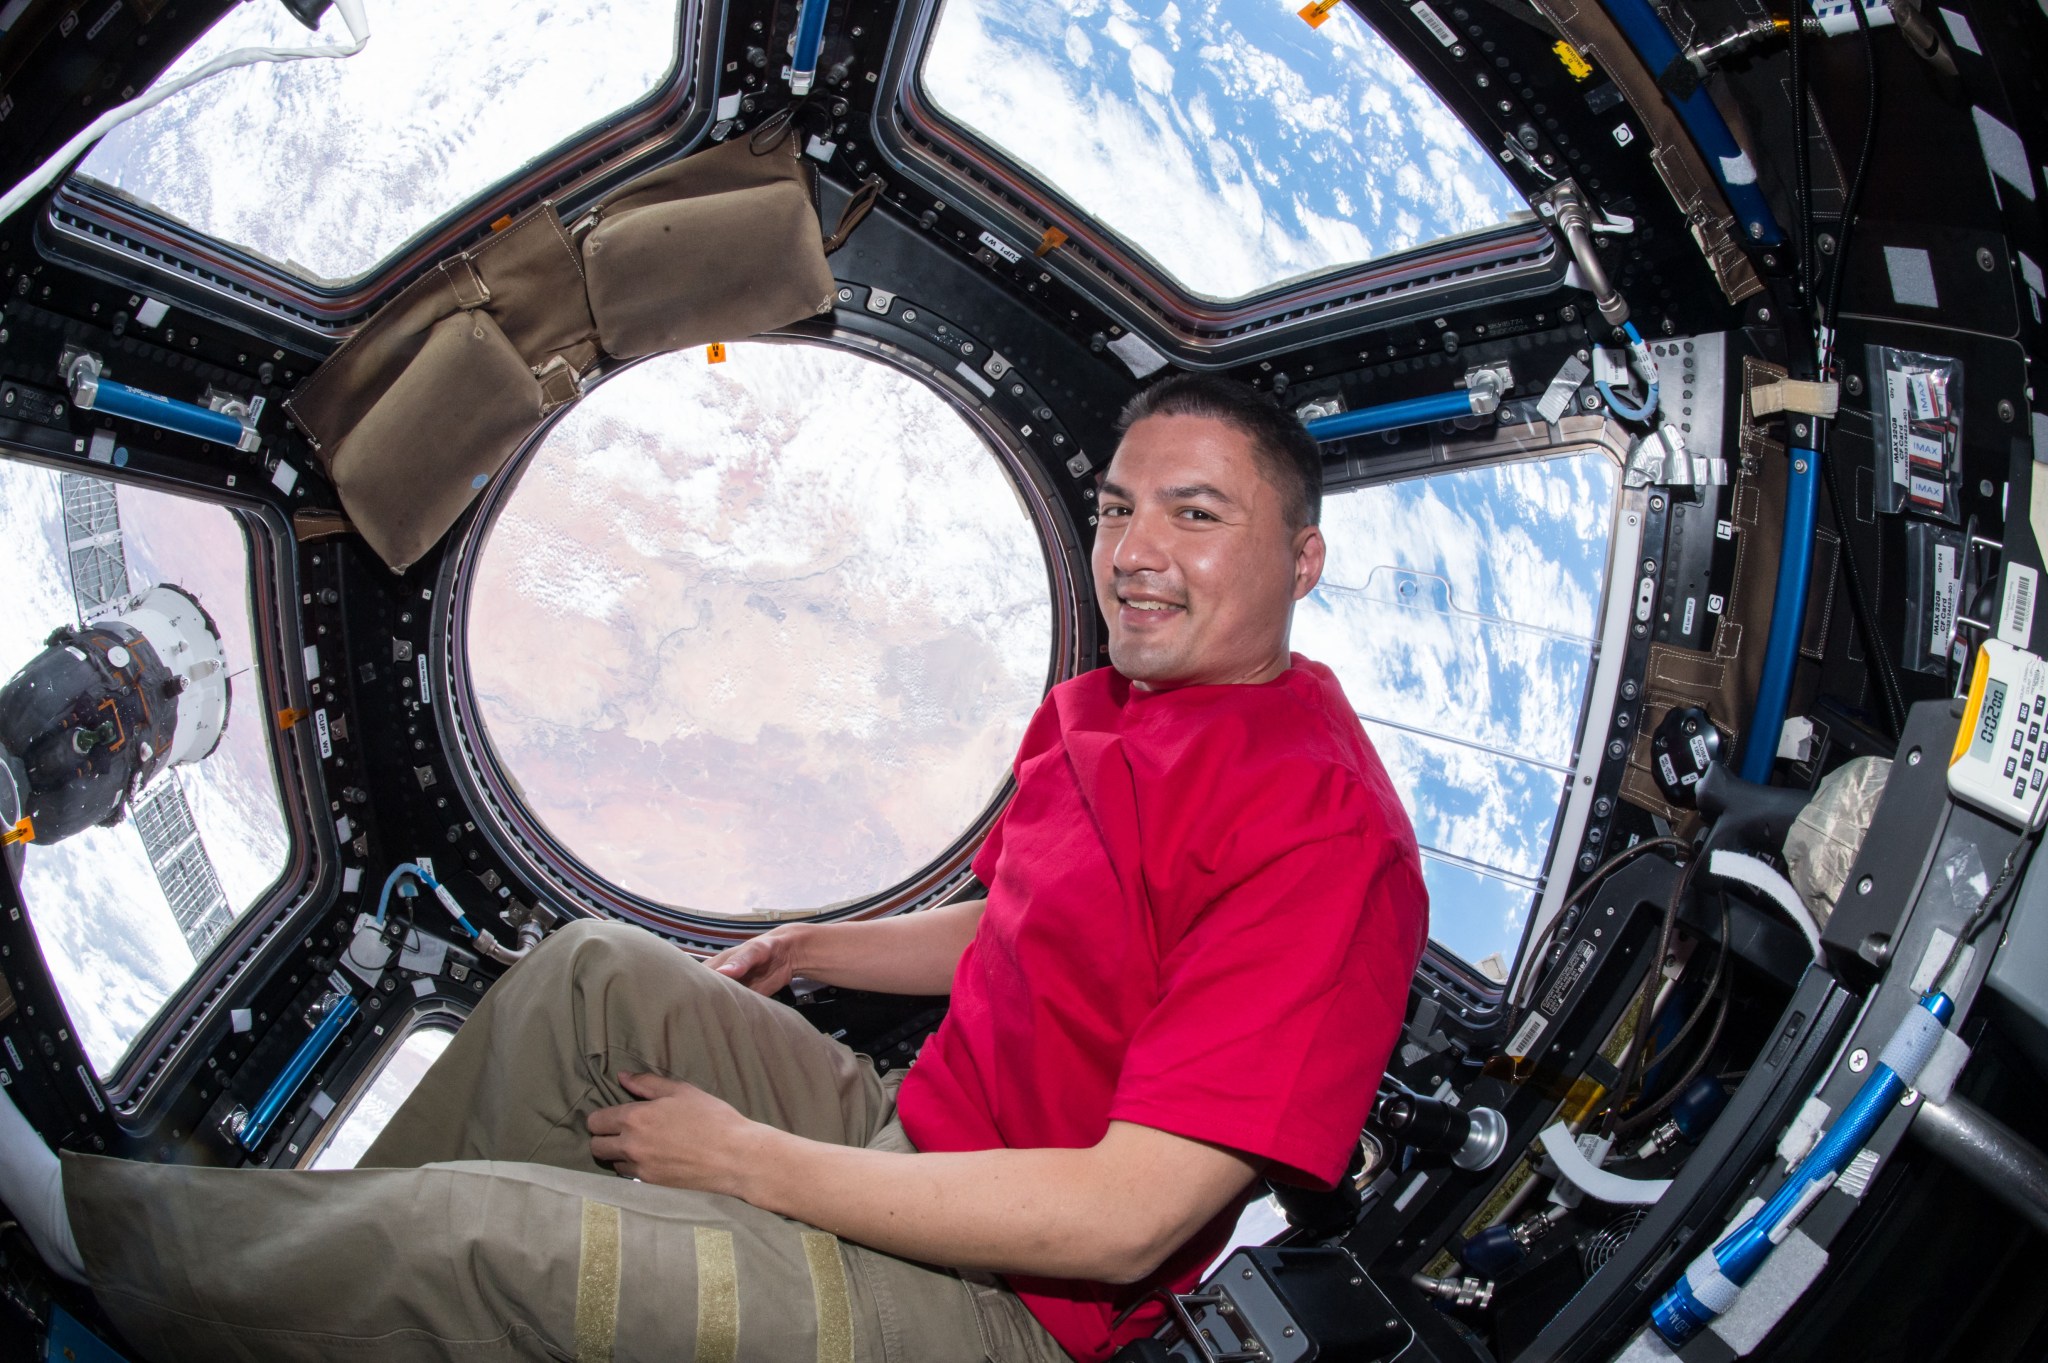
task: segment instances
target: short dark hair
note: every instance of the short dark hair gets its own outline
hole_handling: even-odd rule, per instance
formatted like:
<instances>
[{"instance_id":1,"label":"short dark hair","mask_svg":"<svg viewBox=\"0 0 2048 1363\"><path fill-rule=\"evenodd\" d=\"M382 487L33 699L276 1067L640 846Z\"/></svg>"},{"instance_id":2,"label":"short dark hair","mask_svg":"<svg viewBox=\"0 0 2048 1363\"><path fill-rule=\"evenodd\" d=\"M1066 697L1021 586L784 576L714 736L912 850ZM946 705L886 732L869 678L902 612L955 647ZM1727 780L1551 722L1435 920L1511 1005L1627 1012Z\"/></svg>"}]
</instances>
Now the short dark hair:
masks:
<instances>
[{"instance_id":1,"label":"short dark hair","mask_svg":"<svg viewBox=\"0 0 2048 1363\"><path fill-rule=\"evenodd\" d=\"M1250 439L1264 475L1283 494L1283 510L1291 530L1319 523L1322 494L1321 448L1295 414L1244 383L1210 374L1182 373L1168 377L1139 392L1124 407L1115 426L1120 437L1143 419L1155 416L1185 416L1215 419L1231 425Z\"/></svg>"}]
</instances>

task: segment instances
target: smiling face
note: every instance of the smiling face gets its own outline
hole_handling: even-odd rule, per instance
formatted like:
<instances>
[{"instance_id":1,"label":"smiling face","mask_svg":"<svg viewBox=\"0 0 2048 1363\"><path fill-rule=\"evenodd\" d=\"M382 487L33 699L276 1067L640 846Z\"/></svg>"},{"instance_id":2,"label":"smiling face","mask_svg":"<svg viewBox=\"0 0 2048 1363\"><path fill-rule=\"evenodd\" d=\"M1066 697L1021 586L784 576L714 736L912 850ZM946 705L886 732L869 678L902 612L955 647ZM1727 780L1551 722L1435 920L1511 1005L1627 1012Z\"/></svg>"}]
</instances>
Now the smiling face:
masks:
<instances>
[{"instance_id":1,"label":"smiling face","mask_svg":"<svg viewBox=\"0 0 2048 1363\"><path fill-rule=\"evenodd\" d=\"M1103 479L1092 565L1098 604L1108 624L1111 661L1118 671L1145 689L1198 684L1251 684L1270 680L1287 669L1292 604L1313 589L1323 568L1324 543L1317 527L1288 525L1287 498L1267 475L1250 437L1233 425L1210 417L1154 415L1134 423L1125 435Z\"/></svg>"}]
</instances>

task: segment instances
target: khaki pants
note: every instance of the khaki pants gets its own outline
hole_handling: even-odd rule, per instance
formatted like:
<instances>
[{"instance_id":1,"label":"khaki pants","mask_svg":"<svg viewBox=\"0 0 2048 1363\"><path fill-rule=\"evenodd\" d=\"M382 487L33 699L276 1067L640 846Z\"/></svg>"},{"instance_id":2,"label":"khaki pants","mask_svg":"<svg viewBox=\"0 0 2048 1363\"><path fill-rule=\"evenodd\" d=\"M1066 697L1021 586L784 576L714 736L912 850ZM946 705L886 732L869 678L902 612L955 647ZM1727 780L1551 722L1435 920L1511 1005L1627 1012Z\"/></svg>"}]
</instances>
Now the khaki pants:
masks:
<instances>
[{"instance_id":1,"label":"khaki pants","mask_svg":"<svg viewBox=\"0 0 2048 1363\"><path fill-rule=\"evenodd\" d=\"M660 1072L706 1088L753 1118L817 1140L909 1151L888 1087L865 1058L820 1035L793 1011L750 992L647 933L620 925L583 922L563 928L494 986L354 1172L199 1169L66 1154L63 1180L75 1234L98 1298L132 1345L152 1360L476 1359L687 1360L702 1363L1064 1363L1067 1358L1013 1294L987 1278L939 1270L869 1250L723 1196L661 1188L617 1177L590 1159L584 1120L596 1108L632 1100L615 1079L619 1069Z\"/></svg>"}]
</instances>

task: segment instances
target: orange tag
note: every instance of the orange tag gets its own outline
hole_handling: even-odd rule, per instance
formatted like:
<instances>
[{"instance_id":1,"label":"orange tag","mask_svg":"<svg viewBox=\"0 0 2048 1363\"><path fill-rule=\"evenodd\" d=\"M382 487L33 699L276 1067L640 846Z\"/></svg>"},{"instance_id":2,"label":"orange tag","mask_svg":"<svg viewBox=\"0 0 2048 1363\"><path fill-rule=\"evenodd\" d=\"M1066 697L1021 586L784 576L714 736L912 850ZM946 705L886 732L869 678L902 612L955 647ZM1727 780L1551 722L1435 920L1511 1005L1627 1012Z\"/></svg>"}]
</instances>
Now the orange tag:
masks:
<instances>
[{"instance_id":1,"label":"orange tag","mask_svg":"<svg viewBox=\"0 0 2048 1363\"><path fill-rule=\"evenodd\" d=\"M711 343L707 348L706 354L708 363L723 363L727 358L726 347L724 343Z\"/></svg>"},{"instance_id":2,"label":"orange tag","mask_svg":"<svg viewBox=\"0 0 2048 1363\"><path fill-rule=\"evenodd\" d=\"M1068 236L1058 227L1050 227L1045 230L1040 243L1033 254L1037 257L1043 257L1068 241Z\"/></svg>"},{"instance_id":3,"label":"orange tag","mask_svg":"<svg viewBox=\"0 0 2048 1363\"><path fill-rule=\"evenodd\" d=\"M1313 28L1319 28L1327 19L1329 15L1339 4L1341 0L1312 0L1312 2L1298 11L1299 16Z\"/></svg>"},{"instance_id":4,"label":"orange tag","mask_svg":"<svg viewBox=\"0 0 2048 1363\"><path fill-rule=\"evenodd\" d=\"M0 846L4 846L34 841L35 834L31 819L25 816L11 827L0 832Z\"/></svg>"},{"instance_id":5,"label":"orange tag","mask_svg":"<svg viewBox=\"0 0 2048 1363\"><path fill-rule=\"evenodd\" d=\"M288 708L277 711L278 728L282 731L291 729L298 723L307 718L309 711L303 708Z\"/></svg>"},{"instance_id":6,"label":"orange tag","mask_svg":"<svg viewBox=\"0 0 2048 1363\"><path fill-rule=\"evenodd\" d=\"M513 215L507 214L490 223L490 232L499 232L510 226L514 219Z\"/></svg>"}]
</instances>

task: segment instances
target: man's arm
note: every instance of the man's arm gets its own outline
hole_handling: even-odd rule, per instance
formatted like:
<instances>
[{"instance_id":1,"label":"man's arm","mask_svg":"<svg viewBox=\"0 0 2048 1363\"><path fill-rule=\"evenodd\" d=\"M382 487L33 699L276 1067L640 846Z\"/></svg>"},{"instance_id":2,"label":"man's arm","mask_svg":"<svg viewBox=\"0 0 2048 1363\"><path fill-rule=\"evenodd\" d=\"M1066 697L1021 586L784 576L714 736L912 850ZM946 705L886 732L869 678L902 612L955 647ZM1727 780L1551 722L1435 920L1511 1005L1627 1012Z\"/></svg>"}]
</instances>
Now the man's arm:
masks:
<instances>
[{"instance_id":1,"label":"man's arm","mask_svg":"<svg viewBox=\"0 0 2048 1363\"><path fill-rule=\"evenodd\" d=\"M1119 1283L1144 1279L1245 1188L1257 1172L1253 1160L1237 1152L1132 1123L1114 1122L1094 1148L903 1154L812 1141L748 1120L724 1102L688 1084L651 1075L621 1075L625 1086L646 1101L596 1111L589 1119L592 1155L643 1181L729 1195L886 1253L956 1268Z\"/></svg>"},{"instance_id":2,"label":"man's arm","mask_svg":"<svg viewBox=\"0 0 2048 1363\"><path fill-rule=\"evenodd\" d=\"M711 957L708 964L760 993L774 994L794 975L836 986L899 994L930 995L949 994L954 972L980 921L986 901L976 899L873 921L785 925Z\"/></svg>"}]
</instances>

